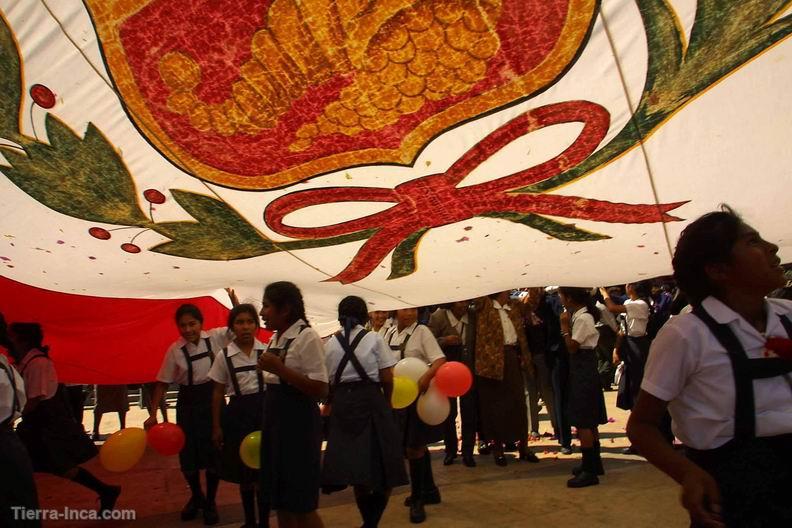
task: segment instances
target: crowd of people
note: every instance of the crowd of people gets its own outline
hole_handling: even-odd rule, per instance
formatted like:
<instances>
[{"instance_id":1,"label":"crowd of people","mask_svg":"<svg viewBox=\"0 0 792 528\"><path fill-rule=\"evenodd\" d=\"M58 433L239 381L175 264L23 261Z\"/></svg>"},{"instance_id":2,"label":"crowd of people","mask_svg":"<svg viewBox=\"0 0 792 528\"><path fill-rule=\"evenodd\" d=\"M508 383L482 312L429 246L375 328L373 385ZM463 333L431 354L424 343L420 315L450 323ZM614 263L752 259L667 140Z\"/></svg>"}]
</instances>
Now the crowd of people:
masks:
<instances>
[{"instance_id":1,"label":"crowd of people","mask_svg":"<svg viewBox=\"0 0 792 528\"><path fill-rule=\"evenodd\" d=\"M364 528L377 527L395 486L411 485L405 504L411 523L426 520L426 506L442 502L427 445L444 442L443 464L476 467L476 455L491 453L496 466L508 466L512 450L520 462L539 463L529 444L540 437L539 406L545 405L561 452L572 453L573 430L580 444L581 462L566 483L571 489L597 485L604 474L598 428L608 420L603 391L618 389L617 406L630 411L628 453L641 454L679 483L694 526L781 526L792 521L792 512L784 495L792 486L792 340L792 301L766 298L790 296L775 245L764 240L729 209L703 216L685 229L674 256L674 277L607 288L551 287L517 289L431 307L369 312L364 298L349 295L338 303L339 331L323 339L308 323L301 291L291 282L275 282L265 287L261 310L238 302L232 290L227 327L204 330L202 313L193 305L182 305L174 315L181 337L167 350L151 394L146 429L155 425L164 393L170 384L179 385L176 420L187 437L178 461L192 495L180 514L184 521L201 515L208 526L219 522L215 499L220 479L238 484L246 527L267 526L273 509L280 527L323 527L318 511L319 495L352 487ZM105 510L113 508L121 489L105 484L79 466L97 453L94 445L70 412L36 323L3 324L1 333L16 365L0 359L1 460L9 472L0 479L3 516L12 505L37 506L33 469L67 477L96 491ZM451 400L449 419L436 426L423 422L415 402L403 409L391 409L395 364L414 357L427 367L417 384L421 394L430 389L436 372L448 361L463 362L473 374L474 384L461 398ZM260 470L241 462L238 450L245 436L261 429ZM256 339L261 320L275 333L267 345Z\"/></svg>"}]
</instances>

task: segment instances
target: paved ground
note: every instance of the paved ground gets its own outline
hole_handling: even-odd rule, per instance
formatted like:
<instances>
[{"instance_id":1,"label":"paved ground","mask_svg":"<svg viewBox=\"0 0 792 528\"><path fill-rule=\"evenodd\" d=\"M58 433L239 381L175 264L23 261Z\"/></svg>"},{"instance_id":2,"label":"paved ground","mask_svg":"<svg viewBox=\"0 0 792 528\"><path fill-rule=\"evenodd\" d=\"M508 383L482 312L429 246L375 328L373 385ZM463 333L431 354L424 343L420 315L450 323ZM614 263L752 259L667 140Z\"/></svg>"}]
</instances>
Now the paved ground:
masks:
<instances>
[{"instance_id":1,"label":"paved ground","mask_svg":"<svg viewBox=\"0 0 792 528\"><path fill-rule=\"evenodd\" d=\"M442 448L433 447L435 475L442 492L443 504L427 507L428 518L424 526L483 527L631 527L682 527L688 525L687 518L677 499L678 490L675 484L639 457L622 455L619 450L628 444L624 432L627 414L615 408L615 393L605 393L613 421L602 428L603 455L607 474L601 478L601 485L578 490L567 489L565 483L573 466L579 463L579 453L567 456L558 454L558 447L549 438L531 445L542 460L538 465L511 460L506 468L495 467L491 456L477 456L478 468L467 468L458 463L448 467L442 466ZM203 526L200 521L181 523L177 514L188 498L188 490L179 471L177 457L162 457L149 450L139 465L126 474L109 474L94 459L87 466L103 479L124 486L117 508L135 509L137 519L133 522L47 522L45 526L64 528L88 526L182 527ZM36 475L43 508L95 508L96 502L92 493L77 485L48 475ZM321 497L320 513L327 527L353 528L361 524L351 491ZM218 504L222 528L236 527L242 525L242 514L236 487L222 482L219 493ZM409 490L404 487L396 490L381 524L385 527L411 527L403 500ZM139 426L146 415L134 406L128 415L127 426ZM116 415L106 415L101 431L108 434L119 428ZM86 412L85 427L90 427L93 417ZM549 430L549 422L542 421L542 431Z\"/></svg>"}]
</instances>

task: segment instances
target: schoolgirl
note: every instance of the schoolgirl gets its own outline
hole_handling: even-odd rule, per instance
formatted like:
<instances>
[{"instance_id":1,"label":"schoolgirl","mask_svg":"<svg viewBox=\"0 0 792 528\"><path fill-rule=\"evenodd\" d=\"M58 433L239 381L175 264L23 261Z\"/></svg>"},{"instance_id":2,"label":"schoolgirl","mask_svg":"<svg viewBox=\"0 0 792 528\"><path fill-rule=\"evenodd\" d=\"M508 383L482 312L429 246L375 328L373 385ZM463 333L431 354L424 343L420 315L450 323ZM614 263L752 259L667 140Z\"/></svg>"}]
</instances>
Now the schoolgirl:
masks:
<instances>
[{"instance_id":1,"label":"schoolgirl","mask_svg":"<svg viewBox=\"0 0 792 528\"><path fill-rule=\"evenodd\" d=\"M600 315L587 289L580 288L560 287L559 296L565 310L560 316L561 334L569 354L569 381L570 395L568 405L568 411L571 425L577 427L577 434L581 444L582 465L573 471L574 477L567 482L569 488L579 488L599 484L598 475L604 474L600 451L598 425L607 423L607 412L597 366L596 346L599 338L599 333L596 328Z\"/></svg>"},{"instance_id":2,"label":"schoolgirl","mask_svg":"<svg viewBox=\"0 0 792 528\"><path fill-rule=\"evenodd\" d=\"M207 331L203 330L203 315L196 305L184 304L177 309L175 318L181 337L169 347L163 360L149 406L149 417L143 424L147 429L157 424L156 411L169 384L176 383L179 387L176 409L176 423L183 429L185 436L185 445L179 454L180 468L191 490L191 496L181 512L181 520L186 521L194 519L202 510L204 524L211 525L219 522L215 501L219 480L219 455L212 444L212 405L213 385L209 372L216 356L229 342L228 330L225 326ZM202 491L200 480L200 470L205 470L206 494Z\"/></svg>"},{"instance_id":3,"label":"schoolgirl","mask_svg":"<svg viewBox=\"0 0 792 528\"><path fill-rule=\"evenodd\" d=\"M409 407L395 412L401 426L404 451L409 463L411 494L405 502L410 508L409 520L414 523L422 523L426 518L424 504L437 504L441 502L440 492L434 481L431 465L431 458L426 445L442 440L444 432L443 426L431 426L424 423L417 414L417 402L413 402ZM435 338L427 326L417 324L418 311L414 308L396 310L396 324L388 330L385 340L391 350L398 354L398 359L409 357L419 358L429 365L429 369L418 382L420 394L426 392L438 368L445 363L446 359Z\"/></svg>"},{"instance_id":4,"label":"schoolgirl","mask_svg":"<svg viewBox=\"0 0 792 528\"><path fill-rule=\"evenodd\" d=\"M9 329L11 351L24 381L27 400L22 410L22 420L17 429L17 433L27 449L35 471L46 472L69 479L96 492L100 501L100 513L112 510L120 494L122 488L104 483L80 465L94 457L98 452L96 447L85 432L82 426L75 421L68 403L63 386L59 385L53 362L47 355L48 347L42 345L43 335L40 325L36 323L12 323Z\"/></svg>"},{"instance_id":5,"label":"schoolgirl","mask_svg":"<svg viewBox=\"0 0 792 528\"><path fill-rule=\"evenodd\" d=\"M259 358L258 365L263 372L266 385L261 454L261 492L270 498L271 508L277 511L279 527L322 527L323 523L317 512L320 484L321 428L318 401L328 395L328 377L321 338L308 324L301 292L292 282L273 282L265 288L261 313L267 328L275 331L265 353Z\"/></svg>"},{"instance_id":6,"label":"schoolgirl","mask_svg":"<svg viewBox=\"0 0 792 528\"><path fill-rule=\"evenodd\" d=\"M266 347L254 337L260 325L256 308L249 304L239 304L231 310L228 317L228 328L233 332L234 340L219 353L209 372L209 377L214 383L212 406L213 440L215 448L221 451L221 479L238 484L245 518L244 528L267 527L269 518L269 502L257 491L258 472L242 463L239 452L242 441L249 434L261 429L265 385L262 374L257 368L257 362ZM259 521L256 525L256 502L259 508ZM229 398L228 406L224 405L226 394Z\"/></svg>"},{"instance_id":7,"label":"schoolgirl","mask_svg":"<svg viewBox=\"0 0 792 528\"><path fill-rule=\"evenodd\" d=\"M792 526L792 503L788 497L792 481L792 373L792 301L764 298L785 282L776 245L765 240L728 207L695 220L683 231L673 258L674 277L693 305L693 312L673 318L660 330L652 346L638 402L628 422L627 434L643 455L682 486L682 505L688 510L693 527L769 527ZM667 408L671 413L675 435L686 445L687 458L667 444L660 429Z\"/></svg>"},{"instance_id":8,"label":"schoolgirl","mask_svg":"<svg viewBox=\"0 0 792 528\"><path fill-rule=\"evenodd\" d=\"M325 491L330 492L353 486L356 500L365 528L377 527L388 502L393 487L408 484L397 426L392 413L390 404L395 356L376 332L366 330L363 326L367 318L366 302L361 297L349 296L341 301L338 308L338 318L343 328L325 343L325 357L331 384L329 435L323 463L322 484Z\"/></svg>"}]
</instances>

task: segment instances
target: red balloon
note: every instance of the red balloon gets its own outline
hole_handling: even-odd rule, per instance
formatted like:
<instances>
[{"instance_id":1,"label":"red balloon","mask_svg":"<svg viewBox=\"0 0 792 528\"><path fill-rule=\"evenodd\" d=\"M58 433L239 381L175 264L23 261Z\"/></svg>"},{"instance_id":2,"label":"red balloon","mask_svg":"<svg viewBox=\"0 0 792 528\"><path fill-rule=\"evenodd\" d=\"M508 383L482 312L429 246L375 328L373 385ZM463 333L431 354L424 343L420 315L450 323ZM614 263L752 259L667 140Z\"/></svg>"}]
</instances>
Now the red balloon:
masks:
<instances>
[{"instance_id":1,"label":"red balloon","mask_svg":"<svg viewBox=\"0 0 792 528\"><path fill-rule=\"evenodd\" d=\"M449 397L458 397L464 395L472 387L473 377L471 371L466 365L460 362L451 361L444 364L439 368L434 378L435 386L441 393Z\"/></svg>"},{"instance_id":2,"label":"red balloon","mask_svg":"<svg viewBox=\"0 0 792 528\"><path fill-rule=\"evenodd\" d=\"M185 437L181 427L172 423L159 423L148 430L147 435L148 444L161 455L169 456L178 454L184 446L185 442Z\"/></svg>"}]
</instances>

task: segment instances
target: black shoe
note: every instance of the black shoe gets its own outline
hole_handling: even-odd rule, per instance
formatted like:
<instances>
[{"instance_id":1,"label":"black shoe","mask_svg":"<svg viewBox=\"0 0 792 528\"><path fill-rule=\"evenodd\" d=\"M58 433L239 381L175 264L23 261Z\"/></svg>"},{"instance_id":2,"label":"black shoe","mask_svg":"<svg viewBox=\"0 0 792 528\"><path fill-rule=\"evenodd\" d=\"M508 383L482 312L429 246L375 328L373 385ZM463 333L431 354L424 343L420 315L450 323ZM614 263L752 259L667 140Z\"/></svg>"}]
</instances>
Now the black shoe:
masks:
<instances>
[{"instance_id":1,"label":"black shoe","mask_svg":"<svg viewBox=\"0 0 792 528\"><path fill-rule=\"evenodd\" d=\"M443 463L444 466L448 466L452 465L457 456L456 454L446 454Z\"/></svg>"},{"instance_id":2,"label":"black shoe","mask_svg":"<svg viewBox=\"0 0 792 528\"><path fill-rule=\"evenodd\" d=\"M107 486L105 490L99 495L100 505L100 513L107 511L112 511L121 492L121 486Z\"/></svg>"},{"instance_id":3,"label":"black shoe","mask_svg":"<svg viewBox=\"0 0 792 528\"><path fill-rule=\"evenodd\" d=\"M506 458L504 454L494 454L494 460L496 465L499 466L503 467L507 466L507 462Z\"/></svg>"},{"instance_id":4,"label":"black shoe","mask_svg":"<svg viewBox=\"0 0 792 528\"><path fill-rule=\"evenodd\" d=\"M472 455L463 455L462 460L463 460L463 464L467 467L476 467L477 464L476 464L475 460Z\"/></svg>"},{"instance_id":5,"label":"black shoe","mask_svg":"<svg viewBox=\"0 0 792 528\"><path fill-rule=\"evenodd\" d=\"M518 451L518 446L516 442L508 442L504 444L504 452L514 452Z\"/></svg>"},{"instance_id":6,"label":"black shoe","mask_svg":"<svg viewBox=\"0 0 792 528\"><path fill-rule=\"evenodd\" d=\"M435 505L441 503L441 496L439 490L436 486L434 489L424 494L421 502L425 505ZM405 498L404 502L404 506L411 506L412 502L412 496L410 495Z\"/></svg>"},{"instance_id":7,"label":"black shoe","mask_svg":"<svg viewBox=\"0 0 792 528\"><path fill-rule=\"evenodd\" d=\"M199 510L203 508L204 504L203 498L191 497L187 503L182 510L180 516L182 521L189 521L194 520L197 516Z\"/></svg>"},{"instance_id":8,"label":"black shoe","mask_svg":"<svg viewBox=\"0 0 792 528\"><path fill-rule=\"evenodd\" d=\"M573 449L571 447L563 446L560 451L561 454L565 455L569 455L573 453Z\"/></svg>"},{"instance_id":9,"label":"black shoe","mask_svg":"<svg viewBox=\"0 0 792 528\"><path fill-rule=\"evenodd\" d=\"M213 525L218 524L219 520L219 516L215 504L209 504L207 503L203 509L203 519L204 525Z\"/></svg>"},{"instance_id":10,"label":"black shoe","mask_svg":"<svg viewBox=\"0 0 792 528\"><path fill-rule=\"evenodd\" d=\"M567 487L572 488L580 488L599 484L599 480L597 476L591 473L585 471L581 471L580 473L571 479L567 483Z\"/></svg>"},{"instance_id":11,"label":"black shoe","mask_svg":"<svg viewBox=\"0 0 792 528\"><path fill-rule=\"evenodd\" d=\"M487 455L491 452L491 448L490 444L483 442L479 444L479 448L478 450L480 455Z\"/></svg>"},{"instance_id":12,"label":"black shoe","mask_svg":"<svg viewBox=\"0 0 792 528\"><path fill-rule=\"evenodd\" d=\"M540 461L534 452L524 447L520 449L519 456L519 460L534 463L539 463Z\"/></svg>"},{"instance_id":13,"label":"black shoe","mask_svg":"<svg viewBox=\"0 0 792 528\"><path fill-rule=\"evenodd\" d=\"M622 454L629 455L639 455L638 451L633 447L635 446L630 445L622 450Z\"/></svg>"},{"instance_id":14,"label":"black shoe","mask_svg":"<svg viewBox=\"0 0 792 528\"><path fill-rule=\"evenodd\" d=\"M411 501L409 515L410 522L416 524L424 522L426 519L426 515L424 507L423 501L419 500Z\"/></svg>"}]
</instances>

